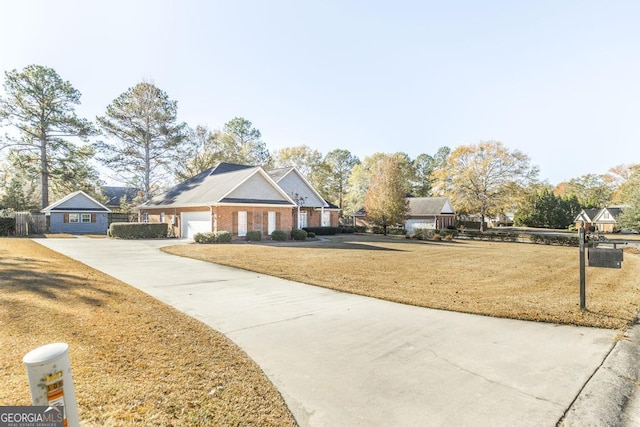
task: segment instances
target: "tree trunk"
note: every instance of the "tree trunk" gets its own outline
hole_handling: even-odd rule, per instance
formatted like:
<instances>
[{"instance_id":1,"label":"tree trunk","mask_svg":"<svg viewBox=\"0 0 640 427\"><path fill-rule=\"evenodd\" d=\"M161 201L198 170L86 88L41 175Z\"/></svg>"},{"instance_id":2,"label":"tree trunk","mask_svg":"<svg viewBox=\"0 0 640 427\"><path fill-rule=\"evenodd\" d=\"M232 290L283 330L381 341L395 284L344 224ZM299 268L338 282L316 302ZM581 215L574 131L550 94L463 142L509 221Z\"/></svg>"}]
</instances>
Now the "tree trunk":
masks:
<instances>
[{"instance_id":1,"label":"tree trunk","mask_svg":"<svg viewBox=\"0 0 640 427\"><path fill-rule=\"evenodd\" d=\"M40 136L40 153L41 167L41 201L43 209L49 205L49 200L48 193L49 189L48 184L49 175L48 171L47 152L47 143L46 136Z\"/></svg>"},{"instance_id":2,"label":"tree trunk","mask_svg":"<svg viewBox=\"0 0 640 427\"><path fill-rule=\"evenodd\" d=\"M144 202L148 201L150 198L150 171L151 167L150 154L150 144L151 144L149 136L150 132L149 130L149 126L147 123L147 134L145 137L145 168L144 191Z\"/></svg>"}]
</instances>

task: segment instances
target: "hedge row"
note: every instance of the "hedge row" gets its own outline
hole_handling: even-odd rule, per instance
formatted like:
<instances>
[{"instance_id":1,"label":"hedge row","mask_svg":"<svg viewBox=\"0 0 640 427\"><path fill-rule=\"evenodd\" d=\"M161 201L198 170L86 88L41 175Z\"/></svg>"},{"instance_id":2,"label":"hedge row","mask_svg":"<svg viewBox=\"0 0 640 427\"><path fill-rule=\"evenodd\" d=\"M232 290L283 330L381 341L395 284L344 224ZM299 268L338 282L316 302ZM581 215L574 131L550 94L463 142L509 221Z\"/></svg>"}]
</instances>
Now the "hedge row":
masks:
<instances>
[{"instance_id":1,"label":"hedge row","mask_svg":"<svg viewBox=\"0 0 640 427\"><path fill-rule=\"evenodd\" d=\"M230 232L226 231L218 231L216 232L206 232L196 233L194 236L194 242L199 243L230 243L232 240L232 236Z\"/></svg>"},{"instance_id":2,"label":"hedge row","mask_svg":"<svg viewBox=\"0 0 640 427\"><path fill-rule=\"evenodd\" d=\"M520 233L496 232L483 232L475 230L468 230L468 229L461 233L460 232L460 237L465 237L469 239L484 240L494 241L513 242L517 242L521 236Z\"/></svg>"},{"instance_id":3,"label":"hedge row","mask_svg":"<svg viewBox=\"0 0 640 427\"><path fill-rule=\"evenodd\" d=\"M333 235L340 234L353 233L356 231L355 227L348 226L344 226L332 227L327 226L325 227L303 227L302 229L309 233L313 233L318 236L323 235Z\"/></svg>"},{"instance_id":4,"label":"hedge row","mask_svg":"<svg viewBox=\"0 0 640 427\"><path fill-rule=\"evenodd\" d=\"M577 236L569 235L545 235L533 234L529 235L517 233L497 232L483 232L472 230L466 230L458 236L470 239L509 242L523 241L528 238L529 241L536 244L568 246L579 246L579 239Z\"/></svg>"},{"instance_id":5,"label":"hedge row","mask_svg":"<svg viewBox=\"0 0 640 427\"><path fill-rule=\"evenodd\" d=\"M15 218L9 218L4 217L0 218L0 236L7 236L11 235L16 232L15 231L16 221L15 223Z\"/></svg>"},{"instance_id":6,"label":"hedge row","mask_svg":"<svg viewBox=\"0 0 640 427\"><path fill-rule=\"evenodd\" d=\"M429 229L418 228L414 229L413 238L420 240L431 240L435 241L446 240L452 240L457 235L457 231L453 230L445 230ZM406 237L409 238L409 236Z\"/></svg>"},{"instance_id":7,"label":"hedge row","mask_svg":"<svg viewBox=\"0 0 640 427\"><path fill-rule=\"evenodd\" d=\"M578 247L580 241L578 236L574 236L568 235L567 236L561 235L530 235L529 237L532 242L537 244L556 245L567 246L571 246Z\"/></svg>"},{"instance_id":8,"label":"hedge row","mask_svg":"<svg viewBox=\"0 0 640 427\"><path fill-rule=\"evenodd\" d=\"M142 239L165 238L168 236L168 224L164 223L112 223L109 228L107 234L109 237L126 239Z\"/></svg>"}]
</instances>

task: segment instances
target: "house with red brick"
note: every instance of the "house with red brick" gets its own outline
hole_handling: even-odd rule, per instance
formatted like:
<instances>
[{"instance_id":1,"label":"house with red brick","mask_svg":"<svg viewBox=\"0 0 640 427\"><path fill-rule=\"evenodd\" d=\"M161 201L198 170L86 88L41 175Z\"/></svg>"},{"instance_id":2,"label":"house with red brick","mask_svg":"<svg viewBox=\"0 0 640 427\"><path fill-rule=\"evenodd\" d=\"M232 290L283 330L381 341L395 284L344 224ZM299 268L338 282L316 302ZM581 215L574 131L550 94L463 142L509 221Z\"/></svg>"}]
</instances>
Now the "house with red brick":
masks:
<instances>
[{"instance_id":1,"label":"house with red brick","mask_svg":"<svg viewBox=\"0 0 640 427\"><path fill-rule=\"evenodd\" d=\"M272 170L267 172L272 179L287 193L296 204L296 211L294 214L294 223L297 228L314 227L323 227L338 226L340 208L326 201L314 188L295 167L288 167Z\"/></svg>"},{"instance_id":2,"label":"house with red brick","mask_svg":"<svg viewBox=\"0 0 640 427\"><path fill-rule=\"evenodd\" d=\"M179 184L139 206L140 220L147 222L161 222L168 223L173 234L178 237L191 238L198 232L230 231L235 239L244 237L248 231L259 231L266 237L276 230L282 230L290 234L292 229L316 225L337 226L338 212L328 204L295 168L272 171L268 174L262 167L225 163L221 163ZM328 222L322 222L322 218L326 217L325 210L329 213Z\"/></svg>"}]
</instances>

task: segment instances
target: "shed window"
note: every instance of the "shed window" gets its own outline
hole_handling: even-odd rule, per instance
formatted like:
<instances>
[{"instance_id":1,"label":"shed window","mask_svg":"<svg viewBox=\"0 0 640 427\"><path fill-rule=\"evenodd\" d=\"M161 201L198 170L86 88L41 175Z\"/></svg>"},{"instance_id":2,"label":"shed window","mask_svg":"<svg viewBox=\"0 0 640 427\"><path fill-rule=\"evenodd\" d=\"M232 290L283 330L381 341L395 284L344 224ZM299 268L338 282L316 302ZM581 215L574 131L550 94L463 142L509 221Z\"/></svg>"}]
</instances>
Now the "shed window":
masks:
<instances>
[{"instance_id":1,"label":"shed window","mask_svg":"<svg viewBox=\"0 0 640 427\"><path fill-rule=\"evenodd\" d=\"M81 222L84 223L91 223L91 216L90 212L89 214L82 213L84 214L81 214Z\"/></svg>"},{"instance_id":2,"label":"shed window","mask_svg":"<svg viewBox=\"0 0 640 427\"><path fill-rule=\"evenodd\" d=\"M70 213L68 219L69 223L78 223L80 219L80 215L76 213Z\"/></svg>"}]
</instances>

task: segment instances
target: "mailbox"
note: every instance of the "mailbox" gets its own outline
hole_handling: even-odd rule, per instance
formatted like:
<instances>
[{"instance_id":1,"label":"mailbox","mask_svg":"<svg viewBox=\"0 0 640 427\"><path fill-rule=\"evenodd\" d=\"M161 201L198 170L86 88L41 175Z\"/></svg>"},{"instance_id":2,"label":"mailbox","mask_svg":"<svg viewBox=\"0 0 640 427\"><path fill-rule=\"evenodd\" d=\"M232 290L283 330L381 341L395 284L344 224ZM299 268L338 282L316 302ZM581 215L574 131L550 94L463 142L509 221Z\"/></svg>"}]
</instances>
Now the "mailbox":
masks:
<instances>
[{"instance_id":1,"label":"mailbox","mask_svg":"<svg viewBox=\"0 0 640 427\"><path fill-rule=\"evenodd\" d=\"M603 248L592 247L588 249L588 265L591 267L620 268L623 260L623 249Z\"/></svg>"}]
</instances>

